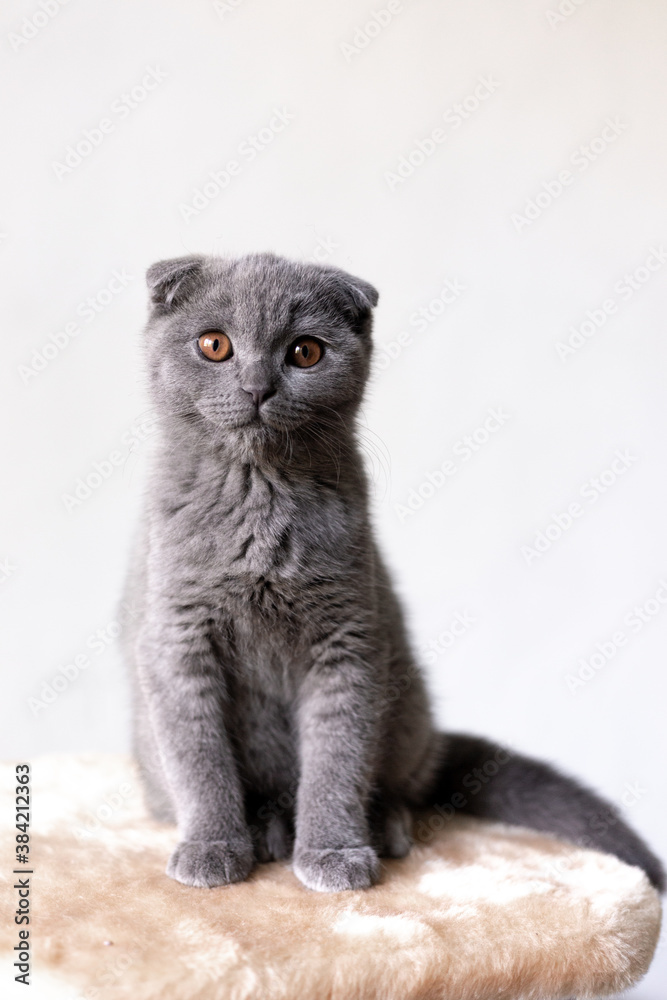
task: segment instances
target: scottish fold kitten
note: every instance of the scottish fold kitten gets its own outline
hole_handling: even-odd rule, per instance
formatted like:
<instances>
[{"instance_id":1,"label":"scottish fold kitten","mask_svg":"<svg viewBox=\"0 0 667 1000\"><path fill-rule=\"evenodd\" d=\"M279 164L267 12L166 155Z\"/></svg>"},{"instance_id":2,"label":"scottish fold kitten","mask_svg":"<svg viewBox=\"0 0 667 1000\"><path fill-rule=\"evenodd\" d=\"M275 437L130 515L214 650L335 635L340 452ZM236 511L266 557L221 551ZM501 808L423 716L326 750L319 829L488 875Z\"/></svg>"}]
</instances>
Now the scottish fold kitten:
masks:
<instances>
[{"instance_id":1,"label":"scottish fold kitten","mask_svg":"<svg viewBox=\"0 0 667 1000\"><path fill-rule=\"evenodd\" d=\"M422 676L406 638L401 611L372 533L364 468L355 436L355 419L368 377L371 357L371 314L379 296L370 284L335 268L260 254L235 260L198 256L158 262L147 273L152 305L144 342L152 396L160 421L160 438L148 491L143 536L130 577L128 598L142 610L127 649L135 681L135 745L150 807L158 818L178 823L180 841L168 862L167 874L190 886L215 886L245 879L257 861L291 857L294 873L309 889L330 891L367 888L378 878L380 854L399 858L410 850L413 809L438 802L447 816L459 811L525 825L608 851L644 869L655 886L663 884L661 864L610 805L546 765L503 750L481 738L436 732Z\"/></svg>"}]
</instances>

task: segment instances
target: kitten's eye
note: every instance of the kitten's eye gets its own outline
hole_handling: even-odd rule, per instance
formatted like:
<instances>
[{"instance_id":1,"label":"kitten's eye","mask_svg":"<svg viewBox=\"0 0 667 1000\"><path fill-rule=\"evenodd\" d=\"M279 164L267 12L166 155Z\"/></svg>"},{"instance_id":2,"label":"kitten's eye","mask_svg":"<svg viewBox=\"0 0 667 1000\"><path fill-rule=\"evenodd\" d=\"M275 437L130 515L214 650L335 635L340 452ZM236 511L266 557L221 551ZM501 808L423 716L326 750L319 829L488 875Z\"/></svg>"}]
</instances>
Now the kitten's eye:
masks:
<instances>
[{"instance_id":1,"label":"kitten's eye","mask_svg":"<svg viewBox=\"0 0 667 1000\"><path fill-rule=\"evenodd\" d=\"M203 334L198 338L198 345L202 354L209 360L217 362L227 360L233 353L231 342L225 333L218 331L211 331Z\"/></svg>"},{"instance_id":2,"label":"kitten's eye","mask_svg":"<svg viewBox=\"0 0 667 1000\"><path fill-rule=\"evenodd\" d=\"M324 348L322 344L313 338L301 338L291 345L288 351L287 358L288 363L304 368L313 366L320 360L324 352Z\"/></svg>"}]
</instances>

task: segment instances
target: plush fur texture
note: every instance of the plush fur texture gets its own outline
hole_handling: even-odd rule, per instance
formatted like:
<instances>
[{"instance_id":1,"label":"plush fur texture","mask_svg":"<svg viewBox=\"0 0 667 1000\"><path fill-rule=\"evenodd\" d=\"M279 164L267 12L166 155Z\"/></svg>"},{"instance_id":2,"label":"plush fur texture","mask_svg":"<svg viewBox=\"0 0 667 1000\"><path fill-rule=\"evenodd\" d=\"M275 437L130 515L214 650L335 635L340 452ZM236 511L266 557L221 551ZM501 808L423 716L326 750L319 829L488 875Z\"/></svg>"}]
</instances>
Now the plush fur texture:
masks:
<instances>
[{"instance_id":1,"label":"plush fur texture","mask_svg":"<svg viewBox=\"0 0 667 1000\"><path fill-rule=\"evenodd\" d=\"M179 824L179 841L168 862L168 875L189 886L208 887L245 880L257 861L293 857L294 872L307 888L329 891L365 888L378 880L380 856L402 857L410 848L411 810L438 801L445 813L463 811L534 826L607 851L644 868L655 885L663 885L660 863L610 806L554 770L477 739L436 733L422 676L409 646L400 608L375 543L369 518L366 481L354 423L371 365L371 314L378 293L366 282L329 266L295 263L265 253L236 260L195 257L160 262L148 270L152 310L146 332L146 357L154 406L160 416L160 440L147 499L146 520L126 598L141 611L126 647L136 685L136 749L154 816ZM224 360L210 360L201 347L200 335L212 331L218 348L228 337L232 347Z\"/></svg>"},{"instance_id":2,"label":"plush fur texture","mask_svg":"<svg viewBox=\"0 0 667 1000\"><path fill-rule=\"evenodd\" d=\"M164 877L164 859L176 844L176 830L153 821L144 810L137 772L128 759L114 756L53 756L33 761L32 800L33 897L31 935L34 958L32 984L25 994L41 1000L504 1000L540 1000L607 996L636 983L648 969L660 929L660 899L641 871L610 856L583 850L523 829L456 817L449 822L437 813L421 815L415 826L416 845L406 859L382 862L378 884L369 890L321 895L305 890L286 862L259 865L247 881L203 893ZM0 776L0 847L6 860L13 856L13 765L1 765ZM0 925L1 982L12 983L16 926L7 918ZM5 915L14 911L17 899L8 865L0 873L0 904Z\"/></svg>"}]
</instances>

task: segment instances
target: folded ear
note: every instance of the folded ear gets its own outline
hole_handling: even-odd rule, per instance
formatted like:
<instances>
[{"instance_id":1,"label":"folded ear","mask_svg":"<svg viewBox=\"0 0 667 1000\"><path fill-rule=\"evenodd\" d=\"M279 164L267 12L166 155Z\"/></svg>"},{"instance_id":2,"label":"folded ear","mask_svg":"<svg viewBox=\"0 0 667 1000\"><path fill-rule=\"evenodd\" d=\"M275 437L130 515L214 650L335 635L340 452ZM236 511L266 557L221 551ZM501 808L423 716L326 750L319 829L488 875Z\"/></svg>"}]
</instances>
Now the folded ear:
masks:
<instances>
[{"instance_id":1,"label":"folded ear","mask_svg":"<svg viewBox=\"0 0 667 1000\"><path fill-rule=\"evenodd\" d=\"M379 297L379 292L369 282L348 273L338 268L328 267L327 272L329 293L334 299L337 306L347 317L355 331L360 333L369 332L371 311L377 304Z\"/></svg>"},{"instance_id":2,"label":"folded ear","mask_svg":"<svg viewBox=\"0 0 667 1000\"><path fill-rule=\"evenodd\" d=\"M185 300L195 287L202 271L205 258L201 255L192 255L156 262L148 269L146 275L147 284L151 294L151 300L154 305L169 309Z\"/></svg>"}]
</instances>

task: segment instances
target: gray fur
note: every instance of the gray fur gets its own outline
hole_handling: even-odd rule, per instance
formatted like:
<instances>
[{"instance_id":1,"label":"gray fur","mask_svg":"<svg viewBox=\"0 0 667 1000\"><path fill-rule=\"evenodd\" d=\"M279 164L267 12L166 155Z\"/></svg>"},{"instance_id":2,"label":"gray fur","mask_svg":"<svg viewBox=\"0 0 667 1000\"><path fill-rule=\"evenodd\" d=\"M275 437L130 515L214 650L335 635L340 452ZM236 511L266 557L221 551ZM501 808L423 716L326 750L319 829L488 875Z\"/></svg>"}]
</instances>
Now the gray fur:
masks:
<instances>
[{"instance_id":1,"label":"gray fur","mask_svg":"<svg viewBox=\"0 0 667 1000\"><path fill-rule=\"evenodd\" d=\"M378 855L404 856L411 846L412 809L436 801L447 802L465 780L461 767L482 766L495 748L470 737L445 737L435 731L423 680L407 641L401 611L374 540L369 518L366 481L355 434L355 418L368 377L371 352L371 312L378 295L372 286L333 267L291 262L265 253L236 260L195 256L154 264L147 273L152 303L145 344L153 403L160 415L160 438L148 492L144 532L130 577L128 599L142 610L128 647L135 683L135 744L150 807L158 818L178 823L180 842L169 861L168 874L189 886L212 886L244 879L257 861L291 857L295 873L308 888L329 891L369 887L379 875ZM609 806L545 766L515 757L481 795L457 796L455 808L532 824L581 841L582 815ZM657 885L662 878L659 863L621 820L599 846L644 867ZM288 347L302 336L314 336L326 345L322 359L310 369L286 364ZM200 332L222 329L231 339L234 355L222 363L205 360L196 345Z\"/></svg>"}]
</instances>

